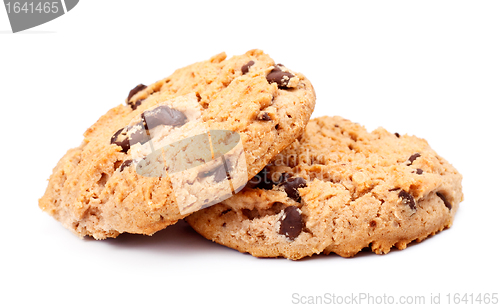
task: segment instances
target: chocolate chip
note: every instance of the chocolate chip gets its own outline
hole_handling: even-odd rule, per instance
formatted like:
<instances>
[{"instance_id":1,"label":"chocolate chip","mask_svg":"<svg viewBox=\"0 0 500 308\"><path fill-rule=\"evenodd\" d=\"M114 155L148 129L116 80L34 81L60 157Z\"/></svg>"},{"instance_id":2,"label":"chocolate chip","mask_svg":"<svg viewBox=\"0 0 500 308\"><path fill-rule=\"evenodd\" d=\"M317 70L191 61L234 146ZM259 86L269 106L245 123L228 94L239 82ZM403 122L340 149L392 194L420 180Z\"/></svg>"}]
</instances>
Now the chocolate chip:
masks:
<instances>
[{"instance_id":1,"label":"chocolate chip","mask_svg":"<svg viewBox=\"0 0 500 308\"><path fill-rule=\"evenodd\" d=\"M253 65L255 64L255 62L251 60L252 61L250 61L241 67L241 70L243 74L245 74L249 72L249 68Z\"/></svg>"},{"instance_id":2,"label":"chocolate chip","mask_svg":"<svg viewBox=\"0 0 500 308\"><path fill-rule=\"evenodd\" d=\"M296 77L294 75L288 72L283 71L277 66L275 66L267 76L266 78L269 83L277 83L278 87L281 89L287 89L288 87L289 80L294 77Z\"/></svg>"},{"instance_id":3,"label":"chocolate chip","mask_svg":"<svg viewBox=\"0 0 500 308\"><path fill-rule=\"evenodd\" d=\"M148 87L142 84L139 84L134 88L131 90L130 91L127 100L127 102L130 102L130 100L134 95L143 90Z\"/></svg>"},{"instance_id":4,"label":"chocolate chip","mask_svg":"<svg viewBox=\"0 0 500 308\"><path fill-rule=\"evenodd\" d=\"M129 139L127 135L127 131L128 127L124 127L116 132L115 133L111 138L110 142L111 144L115 144L121 147L123 149L120 151L126 153L130 148L130 144Z\"/></svg>"},{"instance_id":5,"label":"chocolate chip","mask_svg":"<svg viewBox=\"0 0 500 308\"><path fill-rule=\"evenodd\" d=\"M227 209L223 211L222 211L219 216L222 216L232 211L232 209Z\"/></svg>"},{"instance_id":6,"label":"chocolate chip","mask_svg":"<svg viewBox=\"0 0 500 308\"><path fill-rule=\"evenodd\" d=\"M146 142L150 139L146 131L142 126L138 125L131 128L129 128L129 140L130 146L131 146L137 143L141 143L142 144Z\"/></svg>"},{"instance_id":7,"label":"chocolate chip","mask_svg":"<svg viewBox=\"0 0 500 308\"><path fill-rule=\"evenodd\" d=\"M410 209L415 210L416 210L416 206L415 201L412 195L407 192L403 190L401 190L398 195L398 197L402 199L403 203L404 204L410 207Z\"/></svg>"},{"instance_id":8,"label":"chocolate chip","mask_svg":"<svg viewBox=\"0 0 500 308\"><path fill-rule=\"evenodd\" d=\"M214 176L214 180L218 183L226 179L227 173L226 175L226 170L224 164L222 164L209 171L202 172L198 175L200 178L204 178L212 176Z\"/></svg>"},{"instance_id":9,"label":"chocolate chip","mask_svg":"<svg viewBox=\"0 0 500 308\"><path fill-rule=\"evenodd\" d=\"M409 164L407 165L411 165L417 158L421 156L419 153L416 153L412 155L408 158Z\"/></svg>"},{"instance_id":10,"label":"chocolate chip","mask_svg":"<svg viewBox=\"0 0 500 308\"><path fill-rule=\"evenodd\" d=\"M416 172L417 175L419 175L423 174L423 170L419 168L417 168L415 172Z\"/></svg>"},{"instance_id":11,"label":"chocolate chip","mask_svg":"<svg viewBox=\"0 0 500 308\"><path fill-rule=\"evenodd\" d=\"M292 175L288 173L282 173L279 178L278 181L277 183L276 181L276 184L280 184L286 181L287 181L292 178Z\"/></svg>"},{"instance_id":12,"label":"chocolate chip","mask_svg":"<svg viewBox=\"0 0 500 308\"><path fill-rule=\"evenodd\" d=\"M259 214L258 210L254 208L255 209L242 209L242 214L248 218L248 219L252 220L259 216Z\"/></svg>"},{"instance_id":13,"label":"chocolate chip","mask_svg":"<svg viewBox=\"0 0 500 308\"><path fill-rule=\"evenodd\" d=\"M262 112L264 113L259 114L258 119L262 121L270 121L271 119L271 118L267 112Z\"/></svg>"},{"instance_id":14,"label":"chocolate chip","mask_svg":"<svg viewBox=\"0 0 500 308\"><path fill-rule=\"evenodd\" d=\"M152 129L159 125L180 126L184 125L188 120L184 113L175 109L171 108L167 106L160 106L152 110L145 111L141 116L143 120L144 126L148 129Z\"/></svg>"},{"instance_id":15,"label":"chocolate chip","mask_svg":"<svg viewBox=\"0 0 500 308\"><path fill-rule=\"evenodd\" d=\"M129 150L131 146L137 143L141 143L142 144L148 141L149 137L145 129L141 125L137 125L132 127L127 126L119 130L112 136L111 140L111 144L115 144L122 147L121 151L125 153Z\"/></svg>"},{"instance_id":16,"label":"chocolate chip","mask_svg":"<svg viewBox=\"0 0 500 308\"><path fill-rule=\"evenodd\" d=\"M120 167L119 171L122 172L125 168L130 166L132 162L132 160L125 160Z\"/></svg>"},{"instance_id":17,"label":"chocolate chip","mask_svg":"<svg viewBox=\"0 0 500 308\"><path fill-rule=\"evenodd\" d=\"M306 187L306 182L303 178L299 177L295 177L297 178L287 178L282 184L286 193L288 197L298 202L300 202L301 198L297 188L301 188Z\"/></svg>"},{"instance_id":18,"label":"chocolate chip","mask_svg":"<svg viewBox=\"0 0 500 308\"><path fill-rule=\"evenodd\" d=\"M132 109L132 110L136 110L138 106L140 106L142 103L143 99L141 99L137 100L134 104L133 102L129 102L129 104Z\"/></svg>"},{"instance_id":19,"label":"chocolate chip","mask_svg":"<svg viewBox=\"0 0 500 308\"><path fill-rule=\"evenodd\" d=\"M289 239L292 240L299 236L302 231L303 225L303 221L302 216L297 207L293 206L285 207L283 216L279 219L280 223L279 234L284 235Z\"/></svg>"},{"instance_id":20,"label":"chocolate chip","mask_svg":"<svg viewBox=\"0 0 500 308\"><path fill-rule=\"evenodd\" d=\"M275 180L276 176L272 176L276 174L276 173L271 174L271 172L266 168L262 169L257 175L252 178L249 182L255 188L269 190L273 189L274 186L282 183L292 176L288 175L290 174L284 173L279 174L279 178Z\"/></svg>"},{"instance_id":21,"label":"chocolate chip","mask_svg":"<svg viewBox=\"0 0 500 308\"><path fill-rule=\"evenodd\" d=\"M442 199L442 202L443 200L445 206L450 210L452 209L452 205L451 204L446 198L443 193L439 192L436 192L437 196Z\"/></svg>"},{"instance_id":22,"label":"chocolate chip","mask_svg":"<svg viewBox=\"0 0 500 308\"><path fill-rule=\"evenodd\" d=\"M393 134L398 138L400 138L400 134L396 132L396 133Z\"/></svg>"},{"instance_id":23,"label":"chocolate chip","mask_svg":"<svg viewBox=\"0 0 500 308\"><path fill-rule=\"evenodd\" d=\"M220 165L222 166L218 168L214 174L214 180L218 183L226 179L227 173L226 175L226 171L223 165Z\"/></svg>"},{"instance_id":24,"label":"chocolate chip","mask_svg":"<svg viewBox=\"0 0 500 308\"><path fill-rule=\"evenodd\" d=\"M248 182L252 185L255 185L254 188L262 189L267 190L271 190L273 187L274 183L271 178L272 177L267 177L270 172L267 168L264 168Z\"/></svg>"}]
</instances>

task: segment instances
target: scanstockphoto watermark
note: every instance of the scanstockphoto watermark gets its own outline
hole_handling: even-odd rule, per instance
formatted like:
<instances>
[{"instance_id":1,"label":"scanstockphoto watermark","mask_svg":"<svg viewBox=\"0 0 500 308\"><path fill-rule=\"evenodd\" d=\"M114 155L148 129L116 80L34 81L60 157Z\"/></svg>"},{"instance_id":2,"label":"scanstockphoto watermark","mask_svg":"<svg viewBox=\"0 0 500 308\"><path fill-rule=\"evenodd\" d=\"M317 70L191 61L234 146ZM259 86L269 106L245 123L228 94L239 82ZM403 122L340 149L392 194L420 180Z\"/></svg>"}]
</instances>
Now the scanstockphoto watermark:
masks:
<instances>
[{"instance_id":1,"label":"scanstockphoto watermark","mask_svg":"<svg viewBox=\"0 0 500 308\"><path fill-rule=\"evenodd\" d=\"M421 305L426 303L426 299L425 296L416 295L402 296L396 296L384 294L380 295L376 295L368 293L353 293L345 295L341 295L333 293L325 293L321 295L302 295L298 293L292 293L291 300L292 304L296 304L333 305L372 305L417 304Z\"/></svg>"},{"instance_id":2,"label":"scanstockphoto watermark","mask_svg":"<svg viewBox=\"0 0 500 308\"><path fill-rule=\"evenodd\" d=\"M432 293L425 295L403 295L377 294L365 293L361 292L342 295L344 294L326 293L319 295L306 295L294 292L291 296L291 303L299 305L307 304L310 305L440 305L444 304L451 305L467 304L476 305L497 305L499 302L498 293L485 292L479 293Z\"/></svg>"},{"instance_id":3,"label":"scanstockphoto watermark","mask_svg":"<svg viewBox=\"0 0 500 308\"><path fill-rule=\"evenodd\" d=\"M270 164L249 181L252 186L264 186L273 184L279 184L283 180L283 174L287 170L291 171L300 164L311 166L307 173L303 172L300 176L309 181L317 180L336 183L341 181L340 171L351 170L352 174L350 178L353 184L362 186L374 177L368 170L357 169L352 169L352 162L344 161L335 154L330 155L320 154L307 149L300 153L281 153L276 155ZM361 156L357 158L357 165L379 165L379 156L371 157ZM329 165L338 167L333 169L325 167Z\"/></svg>"}]
</instances>

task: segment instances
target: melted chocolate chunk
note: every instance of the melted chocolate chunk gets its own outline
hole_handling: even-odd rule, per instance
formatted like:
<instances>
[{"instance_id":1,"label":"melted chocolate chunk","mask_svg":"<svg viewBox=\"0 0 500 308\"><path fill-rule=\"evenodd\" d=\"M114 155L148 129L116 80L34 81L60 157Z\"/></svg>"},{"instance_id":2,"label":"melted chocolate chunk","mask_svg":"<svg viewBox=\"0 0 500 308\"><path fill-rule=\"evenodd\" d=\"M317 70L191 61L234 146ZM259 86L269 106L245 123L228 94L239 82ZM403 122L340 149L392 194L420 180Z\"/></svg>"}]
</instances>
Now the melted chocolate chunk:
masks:
<instances>
[{"instance_id":1,"label":"melted chocolate chunk","mask_svg":"<svg viewBox=\"0 0 500 308\"><path fill-rule=\"evenodd\" d=\"M129 94L127 98L127 102L130 102L130 100L134 95L143 90L148 87L142 84L140 84L136 86L136 87L131 90L130 90Z\"/></svg>"},{"instance_id":2,"label":"melted chocolate chunk","mask_svg":"<svg viewBox=\"0 0 500 308\"><path fill-rule=\"evenodd\" d=\"M267 190L271 190L273 187L274 183L271 178L271 177L267 175L271 173L270 172L267 168L264 168L248 182L251 184L256 186L253 187L255 188Z\"/></svg>"},{"instance_id":3,"label":"melted chocolate chunk","mask_svg":"<svg viewBox=\"0 0 500 308\"><path fill-rule=\"evenodd\" d=\"M270 190L276 185L280 185L284 182L291 177L290 174L284 173L280 174L279 178L275 181L273 175L265 167L262 171L253 178L252 177L251 183L256 184L255 188Z\"/></svg>"},{"instance_id":4,"label":"melted chocolate chunk","mask_svg":"<svg viewBox=\"0 0 500 308\"><path fill-rule=\"evenodd\" d=\"M415 201L412 195L407 192L403 190L401 190L398 195L402 200L404 205L405 204L411 208L409 209L416 210L416 206Z\"/></svg>"},{"instance_id":5,"label":"melted chocolate chunk","mask_svg":"<svg viewBox=\"0 0 500 308\"><path fill-rule=\"evenodd\" d=\"M300 202L301 198L297 188L301 188L306 187L306 182L303 178L299 177L295 177L297 178L287 178L282 184L284 187L284 189L289 198L290 198L296 201L296 202Z\"/></svg>"},{"instance_id":6,"label":"melted chocolate chunk","mask_svg":"<svg viewBox=\"0 0 500 308\"><path fill-rule=\"evenodd\" d=\"M400 134L396 132L396 133L393 134L398 138L400 138Z\"/></svg>"},{"instance_id":7,"label":"melted chocolate chunk","mask_svg":"<svg viewBox=\"0 0 500 308\"><path fill-rule=\"evenodd\" d=\"M264 112L260 114L259 113L258 119L262 121L269 121L271 120L271 116L270 118L269 113L265 112Z\"/></svg>"},{"instance_id":8,"label":"melted chocolate chunk","mask_svg":"<svg viewBox=\"0 0 500 308\"><path fill-rule=\"evenodd\" d=\"M419 168L417 168L415 172L416 172L417 175L419 175L423 174L423 170Z\"/></svg>"},{"instance_id":9,"label":"melted chocolate chunk","mask_svg":"<svg viewBox=\"0 0 500 308\"><path fill-rule=\"evenodd\" d=\"M443 200L445 206L451 211L452 207L451 203L447 200L443 193L439 192L436 192L437 196L442 199L442 202Z\"/></svg>"},{"instance_id":10,"label":"melted chocolate chunk","mask_svg":"<svg viewBox=\"0 0 500 308\"><path fill-rule=\"evenodd\" d=\"M411 165L417 158L421 156L421 154L417 153L416 153L412 155L408 158L409 164L407 165Z\"/></svg>"},{"instance_id":11,"label":"melted chocolate chunk","mask_svg":"<svg viewBox=\"0 0 500 308\"><path fill-rule=\"evenodd\" d=\"M279 234L284 235L289 239L292 240L299 236L302 231L303 225L303 220L298 208L294 206L289 206L284 209L284 215L279 219L280 223Z\"/></svg>"},{"instance_id":12,"label":"melted chocolate chunk","mask_svg":"<svg viewBox=\"0 0 500 308\"><path fill-rule=\"evenodd\" d=\"M180 126L184 125L188 120L184 113L175 109L171 108L167 106L160 106L156 108L145 112L140 116L142 117L144 126L148 129L152 129L159 125Z\"/></svg>"},{"instance_id":13,"label":"melted chocolate chunk","mask_svg":"<svg viewBox=\"0 0 500 308\"><path fill-rule=\"evenodd\" d=\"M123 149L120 151L126 153L130 148L130 144L129 139L127 135L127 131L128 127L124 127L116 132L111 138L110 142L111 144L115 144L121 147Z\"/></svg>"},{"instance_id":14,"label":"melted chocolate chunk","mask_svg":"<svg viewBox=\"0 0 500 308\"><path fill-rule=\"evenodd\" d=\"M249 68L255 64L255 62L251 60L252 61L250 61L241 67L241 70L243 74L245 74L249 72Z\"/></svg>"},{"instance_id":15,"label":"melted chocolate chunk","mask_svg":"<svg viewBox=\"0 0 500 308\"><path fill-rule=\"evenodd\" d=\"M119 171L122 172L125 168L130 166L132 162L132 160L125 160L120 167Z\"/></svg>"},{"instance_id":16,"label":"melted chocolate chunk","mask_svg":"<svg viewBox=\"0 0 500 308\"><path fill-rule=\"evenodd\" d=\"M267 76L266 78L269 83L277 83L277 84L280 89L288 89L288 84L290 79L296 76L288 72L283 71L276 65Z\"/></svg>"}]
</instances>

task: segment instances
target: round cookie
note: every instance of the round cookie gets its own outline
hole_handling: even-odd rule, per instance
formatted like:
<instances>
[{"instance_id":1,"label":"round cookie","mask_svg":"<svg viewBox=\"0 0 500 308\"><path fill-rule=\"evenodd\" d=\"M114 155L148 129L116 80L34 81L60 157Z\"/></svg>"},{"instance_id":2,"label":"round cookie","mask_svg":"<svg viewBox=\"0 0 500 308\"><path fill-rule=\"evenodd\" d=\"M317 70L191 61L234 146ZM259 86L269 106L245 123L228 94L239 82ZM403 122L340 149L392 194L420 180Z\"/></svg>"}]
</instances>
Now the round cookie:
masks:
<instances>
[{"instance_id":1,"label":"round cookie","mask_svg":"<svg viewBox=\"0 0 500 308\"><path fill-rule=\"evenodd\" d=\"M251 50L244 54L227 59L224 53L177 70L172 75L149 86L139 85L130 91L125 104L111 109L86 131L81 145L68 151L53 170L45 194L39 201L39 206L80 237L88 235L98 239L114 237L124 232L150 235L172 224L198 208L193 203L228 191L228 182L233 181L228 192L236 193L238 189L233 172L244 173L244 183L255 175L276 155L301 135L314 108L315 94L312 85L302 74L294 72L275 62L260 50ZM168 146L172 147L170 165L162 165L159 159L166 156ZM239 146L242 151L231 150L225 160L222 152ZM187 189L183 196L176 188L177 183ZM173 169L184 177L174 181Z\"/></svg>"},{"instance_id":2,"label":"round cookie","mask_svg":"<svg viewBox=\"0 0 500 308\"><path fill-rule=\"evenodd\" d=\"M303 135L277 156L236 195L216 205L192 214L185 219L199 234L218 243L258 257L275 257L282 256L294 260L320 253L328 254L332 252L344 257L352 257L367 246L378 255L388 253L393 245L402 250L412 241L420 241L452 225L453 218L463 197L461 187L461 176L455 168L433 151L425 140L413 136L393 134L380 127L369 134L362 126L338 117L322 117L310 120Z\"/></svg>"}]
</instances>

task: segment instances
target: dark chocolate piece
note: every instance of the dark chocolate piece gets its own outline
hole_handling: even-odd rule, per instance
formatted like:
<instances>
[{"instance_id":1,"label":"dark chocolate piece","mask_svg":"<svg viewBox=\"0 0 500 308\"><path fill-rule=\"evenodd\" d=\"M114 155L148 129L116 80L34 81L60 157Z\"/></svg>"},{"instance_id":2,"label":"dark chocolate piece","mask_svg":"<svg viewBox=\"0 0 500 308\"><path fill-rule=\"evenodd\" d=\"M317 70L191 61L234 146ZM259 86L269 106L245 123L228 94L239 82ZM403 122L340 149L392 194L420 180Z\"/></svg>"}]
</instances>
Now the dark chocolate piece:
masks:
<instances>
[{"instance_id":1,"label":"dark chocolate piece","mask_svg":"<svg viewBox=\"0 0 500 308\"><path fill-rule=\"evenodd\" d=\"M129 140L130 146L135 145L133 144L139 143L143 144L149 140L149 136L143 126L138 125L131 128L129 128ZM133 130L132 134L130 132Z\"/></svg>"},{"instance_id":2,"label":"dark chocolate piece","mask_svg":"<svg viewBox=\"0 0 500 308\"><path fill-rule=\"evenodd\" d=\"M204 178L209 177L213 175L214 176L214 180L218 183L226 179L226 172L224 164L222 164L209 171L202 172L198 175L200 178Z\"/></svg>"},{"instance_id":3,"label":"dark chocolate piece","mask_svg":"<svg viewBox=\"0 0 500 308\"><path fill-rule=\"evenodd\" d=\"M241 67L242 74L245 74L249 72L249 69L253 64L254 66L255 62L251 60L252 61L250 61Z\"/></svg>"},{"instance_id":4,"label":"dark chocolate piece","mask_svg":"<svg viewBox=\"0 0 500 308\"><path fill-rule=\"evenodd\" d=\"M258 119L262 121L270 121L271 119L271 118L267 112L262 112L264 113L259 114Z\"/></svg>"},{"instance_id":5,"label":"dark chocolate piece","mask_svg":"<svg viewBox=\"0 0 500 308\"><path fill-rule=\"evenodd\" d=\"M279 219L280 223L279 234L284 235L289 239L292 240L299 236L302 231L303 227L303 220L298 208L294 206L289 206L284 209L284 215Z\"/></svg>"},{"instance_id":6,"label":"dark chocolate piece","mask_svg":"<svg viewBox=\"0 0 500 308\"><path fill-rule=\"evenodd\" d=\"M416 153L412 155L408 158L409 164L407 165L411 165L417 158L421 156L421 154L417 153Z\"/></svg>"},{"instance_id":7,"label":"dark chocolate piece","mask_svg":"<svg viewBox=\"0 0 500 308\"><path fill-rule=\"evenodd\" d=\"M442 202L443 200L445 206L451 211L452 207L451 203L447 200L443 193L439 192L436 192L437 196L442 199Z\"/></svg>"},{"instance_id":8,"label":"dark chocolate piece","mask_svg":"<svg viewBox=\"0 0 500 308\"><path fill-rule=\"evenodd\" d=\"M131 89L127 98L127 102L130 103L130 100L134 95L143 90L146 88L147 88L147 86L142 84L140 84L133 88L132 91Z\"/></svg>"},{"instance_id":9,"label":"dark chocolate piece","mask_svg":"<svg viewBox=\"0 0 500 308\"><path fill-rule=\"evenodd\" d=\"M148 129L152 129L159 125L180 126L184 125L188 120L184 113L175 109L171 108L167 106L160 106L158 107L144 112L141 116L142 117L144 126Z\"/></svg>"},{"instance_id":10,"label":"dark chocolate piece","mask_svg":"<svg viewBox=\"0 0 500 308\"><path fill-rule=\"evenodd\" d=\"M410 209L415 210L416 210L416 204L414 199L412 195L407 192L403 190L401 190L398 195L402 200L404 204L410 207Z\"/></svg>"},{"instance_id":11,"label":"dark chocolate piece","mask_svg":"<svg viewBox=\"0 0 500 308\"><path fill-rule=\"evenodd\" d=\"M252 185L255 185L254 188L262 189L267 190L271 190L273 187L275 183L272 181L271 176L267 175L271 173L270 172L267 168L264 168L248 182Z\"/></svg>"},{"instance_id":12,"label":"dark chocolate piece","mask_svg":"<svg viewBox=\"0 0 500 308\"><path fill-rule=\"evenodd\" d=\"M290 79L296 76L288 72L283 71L276 65L267 76L266 78L269 83L277 83L277 84L280 89L288 89L288 84Z\"/></svg>"},{"instance_id":13,"label":"dark chocolate piece","mask_svg":"<svg viewBox=\"0 0 500 308\"><path fill-rule=\"evenodd\" d=\"M282 184L286 193L287 193L288 197L298 202L300 202L300 195L297 188L301 188L306 187L306 182L303 178L299 177L294 177L296 178L287 178Z\"/></svg>"},{"instance_id":14,"label":"dark chocolate piece","mask_svg":"<svg viewBox=\"0 0 500 308\"><path fill-rule=\"evenodd\" d=\"M129 139L127 135L127 131L128 127L124 127L116 132L115 133L111 138L110 142L111 144L115 144L121 147L123 149L120 151L126 153L130 148L130 144Z\"/></svg>"},{"instance_id":15,"label":"dark chocolate piece","mask_svg":"<svg viewBox=\"0 0 500 308\"><path fill-rule=\"evenodd\" d=\"M132 110L136 110L138 106L140 106L142 103L143 99L141 99L137 100L134 104L133 102L129 102L129 104L132 109Z\"/></svg>"},{"instance_id":16,"label":"dark chocolate piece","mask_svg":"<svg viewBox=\"0 0 500 308\"><path fill-rule=\"evenodd\" d=\"M121 165L119 171L122 172L125 168L130 166L133 161L131 160L125 160Z\"/></svg>"}]
</instances>

